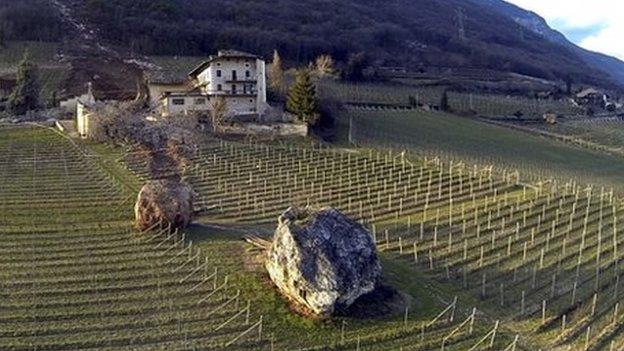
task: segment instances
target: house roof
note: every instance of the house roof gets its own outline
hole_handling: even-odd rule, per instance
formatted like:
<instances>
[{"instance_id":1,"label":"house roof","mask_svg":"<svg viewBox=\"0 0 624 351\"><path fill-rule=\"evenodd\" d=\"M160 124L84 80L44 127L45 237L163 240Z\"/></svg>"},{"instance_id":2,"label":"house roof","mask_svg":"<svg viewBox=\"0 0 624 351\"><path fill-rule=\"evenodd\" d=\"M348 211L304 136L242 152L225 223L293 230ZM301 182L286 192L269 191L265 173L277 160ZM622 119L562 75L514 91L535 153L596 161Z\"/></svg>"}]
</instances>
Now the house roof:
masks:
<instances>
[{"instance_id":1,"label":"house roof","mask_svg":"<svg viewBox=\"0 0 624 351\"><path fill-rule=\"evenodd\" d=\"M199 89L195 88L184 92L163 92L160 97L160 99L162 99L168 97L207 97L206 95L202 93Z\"/></svg>"},{"instance_id":2,"label":"house roof","mask_svg":"<svg viewBox=\"0 0 624 351\"><path fill-rule=\"evenodd\" d=\"M216 56L210 56L207 60L203 62L190 72L188 76L195 77L201 73L208 66L213 62L222 59L234 58L251 59L259 59L260 57L256 55L249 53L241 51L235 50L220 50Z\"/></svg>"}]
</instances>

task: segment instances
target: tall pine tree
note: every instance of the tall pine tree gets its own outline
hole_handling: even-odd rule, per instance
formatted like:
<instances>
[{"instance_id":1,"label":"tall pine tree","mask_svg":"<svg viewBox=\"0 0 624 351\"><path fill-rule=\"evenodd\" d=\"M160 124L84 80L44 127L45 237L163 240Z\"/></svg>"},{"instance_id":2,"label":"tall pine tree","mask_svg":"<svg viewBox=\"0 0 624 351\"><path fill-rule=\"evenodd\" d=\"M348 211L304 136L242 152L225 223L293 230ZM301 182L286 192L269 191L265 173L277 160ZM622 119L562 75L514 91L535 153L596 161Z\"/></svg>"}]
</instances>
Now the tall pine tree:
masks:
<instances>
[{"instance_id":1,"label":"tall pine tree","mask_svg":"<svg viewBox=\"0 0 624 351\"><path fill-rule=\"evenodd\" d=\"M295 115L300 122L303 122L309 125L313 125L319 120L319 101L316 94L316 89L307 70L302 70L297 73L295 82L289 91L286 106L287 111Z\"/></svg>"},{"instance_id":2,"label":"tall pine tree","mask_svg":"<svg viewBox=\"0 0 624 351\"><path fill-rule=\"evenodd\" d=\"M6 31L3 23L0 23L0 48L5 48L6 46Z\"/></svg>"},{"instance_id":3,"label":"tall pine tree","mask_svg":"<svg viewBox=\"0 0 624 351\"><path fill-rule=\"evenodd\" d=\"M448 111L450 110L448 94L447 90L444 90L440 101L440 110L443 111Z\"/></svg>"},{"instance_id":4,"label":"tall pine tree","mask_svg":"<svg viewBox=\"0 0 624 351\"><path fill-rule=\"evenodd\" d=\"M22 60L19 65L17 75L17 80L16 85L12 93L8 99L8 105L10 112L16 115L23 115L28 111L37 109L40 105L40 88L38 72L38 68L34 63L30 61L28 51L26 51Z\"/></svg>"}]
</instances>

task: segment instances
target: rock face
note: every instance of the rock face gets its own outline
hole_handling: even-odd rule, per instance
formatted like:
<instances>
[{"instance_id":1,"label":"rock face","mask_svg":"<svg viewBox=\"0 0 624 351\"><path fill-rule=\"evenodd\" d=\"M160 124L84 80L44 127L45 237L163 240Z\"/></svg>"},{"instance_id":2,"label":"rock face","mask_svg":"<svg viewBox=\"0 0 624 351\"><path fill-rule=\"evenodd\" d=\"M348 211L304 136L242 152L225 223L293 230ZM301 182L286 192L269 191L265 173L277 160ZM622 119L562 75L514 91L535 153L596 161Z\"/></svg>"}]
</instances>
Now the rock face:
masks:
<instances>
[{"instance_id":1,"label":"rock face","mask_svg":"<svg viewBox=\"0 0 624 351\"><path fill-rule=\"evenodd\" d=\"M327 208L317 210L309 208L290 208L280 216L278 226L274 235L273 242L268 252L268 258L265 265L272 280L286 297L295 303L297 308L305 312L322 318L332 315L336 310L348 307L359 297L374 290L381 275L381 268L372 237L364 226L348 218L336 210Z\"/></svg>"},{"instance_id":2,"label":"rock face","mask_svg":"<svg viewBox=\"0 0 624 351\"><path fill-rule=\"evenodd\" d=\"M164 227L170 225L174 228L185 228L192 222L194 193L190 186L177 180L161 180L151 181L144 185L139 193L137 201L135 205L135 223L138 230L145 230L150 228L162 221Z\"/></svg>"}]
</instances>

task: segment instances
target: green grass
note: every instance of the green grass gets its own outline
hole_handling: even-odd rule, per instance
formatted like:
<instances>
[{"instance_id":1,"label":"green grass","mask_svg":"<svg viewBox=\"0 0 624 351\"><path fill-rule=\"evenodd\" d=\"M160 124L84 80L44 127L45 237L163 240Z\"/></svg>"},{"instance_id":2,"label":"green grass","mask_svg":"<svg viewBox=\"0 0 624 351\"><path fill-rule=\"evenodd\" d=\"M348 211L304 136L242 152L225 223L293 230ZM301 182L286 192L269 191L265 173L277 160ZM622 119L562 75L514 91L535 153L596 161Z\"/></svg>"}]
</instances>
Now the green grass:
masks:
<instances>
[{"instance_id":1,"label":"green grass","mask_svg":"<svg viewBox=\"0 0 624 351\"><path fill-rule=\"evenodd\" d=\"M446 155L458 159L472 160L481 164L486 163L518 169L524 173L548 177L555 177L567 180L573 178L588 183L595 183L618 187L624 182L624 159L616 156L572 146L564 143L501 127L490 125L470 119L442 113L416 111L398 112L376 111L350 111L341 115L340 122L343 137L348 127L348 121L351 116L354 122L354 134L358 143L374 146L393 146L430 154Z\"/></svg>"},{"instance_id":2,"label":"green grass","mask_svg":"<svg viewBox=\"0 0 624 351\"><path fill-rule=\"evenodd\" d=\"M249 263L249 258L259 253L240 239L244 232L254 231L253 227L240 228L213 227L209 226L193 226L189 231L189 239L212 260L219 263L219 267L226 267L227 273L235 282L235 288L240 290L245 299L251 300L257 314L262 314L268 322L268 331L282 342L276 342L277 349L296 349L326 345L335 345L339 344L342 321L346 323L348 336L354 337L358 335L362 337L388 330L396 329L402 320L403 314L372 319L336 318L329 321L316 321L301 317L290 310L288 305L271 284L262 265ZM381 259L384 272L384 281L410 297L409 320L414 323L428 321L438 313L457 295L461 296L460 301L475 301L467 295L463 296L461 290L428 279L412 267L397 259L391 254L382 254Z\"/></svg>"},{"instance_id":3,"label":"green grass","mask_svg":"<svg viewBox=\"0 0 624 351\"><path fill-rule=\"evenodd\" d=\"M121 148L109 145L96 143L89 141L84 141L84 144L97 156L95 159L100 165L104 169L112 175L128 188L131 191L138 193L142 185L139 179L126 168L121 161L121 159L124 154L124 150Z\"/></svg>"}]
</instances>

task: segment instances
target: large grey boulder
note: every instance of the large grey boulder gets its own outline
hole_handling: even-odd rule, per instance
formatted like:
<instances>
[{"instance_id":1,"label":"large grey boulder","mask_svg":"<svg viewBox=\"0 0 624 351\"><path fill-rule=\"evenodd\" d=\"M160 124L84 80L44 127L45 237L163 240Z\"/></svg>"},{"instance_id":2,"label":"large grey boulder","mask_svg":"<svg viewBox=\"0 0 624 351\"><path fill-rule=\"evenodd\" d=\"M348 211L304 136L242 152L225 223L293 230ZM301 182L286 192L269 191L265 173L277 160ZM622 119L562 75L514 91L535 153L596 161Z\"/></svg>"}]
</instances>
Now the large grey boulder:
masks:
<instances>
[{"instance_id":1,"label":"large grey boulder","mask_svg":"<svg viewBox=\"0 0 624 351\"><path fill-rule=\"evenodd\" d=\"M187 227L192 222L194 211L193 205L195 194L191 187L185 183L181 182L177 179L164 179L147 182L140 191L135 206L135 224L138 230L146 230L160 223L163 228L170 226L174 229L177 228L182 229Z\"/></svg>"},{"instance_id":2,"label":"large grey boulder","mask_svg":"<svg viewBox=\"0 0 624 351\"><path fill-rule=\"evenodd\" d=\"M265 266L272 280L286 297L293 302L296 308L302 312L323 318L330 316L336 311L350 306L357 298L374 290L381 276L381 266L377 256L375 244L369 232L365 227L334 209L290 208L280 216Z\"/></svg>"}]
</instances>

